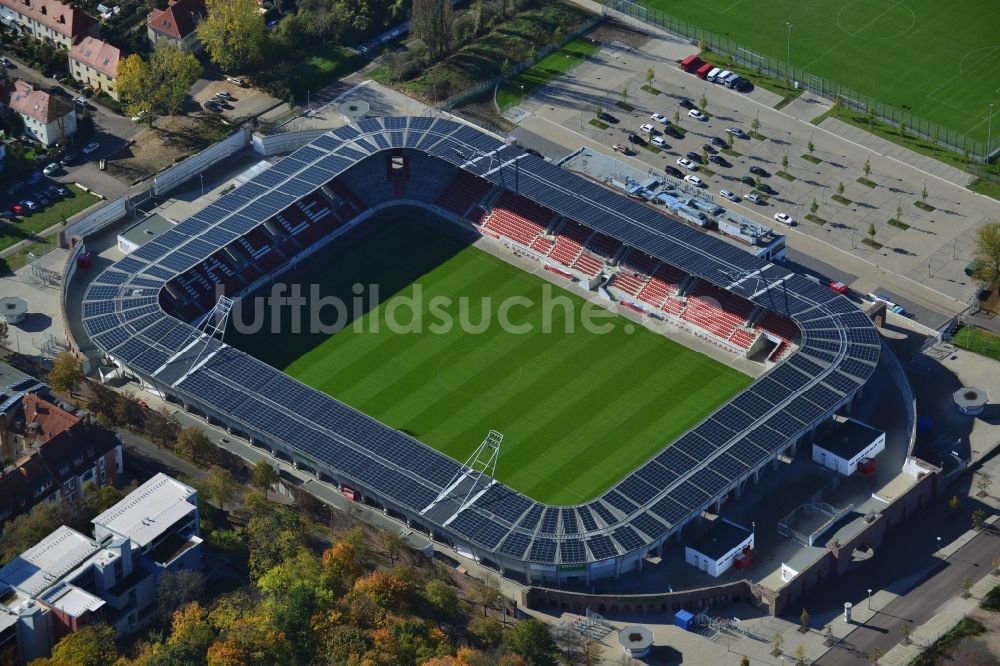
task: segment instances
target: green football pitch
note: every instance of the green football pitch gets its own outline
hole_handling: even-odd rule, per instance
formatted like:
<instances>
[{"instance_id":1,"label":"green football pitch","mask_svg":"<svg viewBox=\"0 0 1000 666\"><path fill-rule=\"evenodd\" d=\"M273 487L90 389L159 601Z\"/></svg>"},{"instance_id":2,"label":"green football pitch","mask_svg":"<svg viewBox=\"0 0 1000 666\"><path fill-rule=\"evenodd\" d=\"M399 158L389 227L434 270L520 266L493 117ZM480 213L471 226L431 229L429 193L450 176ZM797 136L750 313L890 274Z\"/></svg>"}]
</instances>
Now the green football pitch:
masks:
<instances>
[{"instance_id":1,"label":"green football pitch","mask_svg":"<svg viewBox=\"0 0 1000 666\"><path fill-rule=\"evenodd\" d=\"M989 105L995 102L994 121L1000 120L1000 7L995 0L965 0L953 3L936 0L811 0L639 0L643 4L734 41L753 52L784 62L789 57L787 23L792 23L790 49L792 66L849 88L980 141L987 140ZM994 122L994 140L1000 123Z\"/></svg>"},{"instance_id":2,"label":"green football pitch","mask_svg":"<svg viewBox=\"0 0 1000 666\"><path fill-rule=\"evenodd\" d=\"M368 222L352 236L337 241L314 261L283 278L288 284L321 285L323 295L354 299L353 284L379 285L380 301L337 333L239 333L226 341L294 377L463 462L492 428L505 436L495 477L539 501L562 504L582 502L599 494L750 383L750 377L594 305L590 307L603 317L592 322L609 330L582 330L584 300L462 241L426 220L426 213L410 212ZM499 326L504 303L508 303L509 327ZM321 312L324 324L334 324L335 310ZM280 318L286 331L291 319L287 309ZM463 310L460 298L467 301L465 324L459 323ZM253 304L239 319L250 322ZM568 320L577 328L565 334ZM564 302L546 309L546 292L550 303ZM454 327L440 325L452 317Z\"/></svg>"}]
</instances>

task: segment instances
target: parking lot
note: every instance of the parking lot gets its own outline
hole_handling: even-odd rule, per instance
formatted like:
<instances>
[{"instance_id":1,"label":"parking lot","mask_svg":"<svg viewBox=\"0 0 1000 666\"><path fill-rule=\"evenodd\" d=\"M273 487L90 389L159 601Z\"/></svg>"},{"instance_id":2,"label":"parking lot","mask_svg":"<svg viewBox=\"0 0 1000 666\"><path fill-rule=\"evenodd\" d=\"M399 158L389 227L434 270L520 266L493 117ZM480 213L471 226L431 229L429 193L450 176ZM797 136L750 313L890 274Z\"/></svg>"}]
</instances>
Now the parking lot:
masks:
<instances>
[{"instance_id":1,"label":"parking lot","mask_svg":"<svg viewBox=\"0 0 1000 666\"><path fill-rule=\"evenodd\" d=\"M269 95L262 90L238 85L229 81L225 77L217 80L201 81L192 88L192 97L197 104L205 113L219 115L228 121L255 117L281 103L281 101ZM220 100L219 113L205 107L205 103L213 99ZM220 94L226 97L219 99Z\"/></svg>"},{"instance_id":2,"label":"parking lot","mask_svg":"<svg viewBox=\"0 0 1000 666\"><path fill-rule=\"evenodd\" d=\"M818 266L843 266L854 278L852 286L862 292L886 291L904 305L911 301L919 312L939 312L935 320L960 309L976 288L962 271L972 259L975 231L986 219L1000 217L1000 203L963 189L949 180L954 174L925 172L909 166L899 151L884 156L808 122L829 108L806 94L780 111L773 109L779 97L759 88L743 94L704 81L677 68L677 62L694 51L686 42L654 38L635 48L610 43L591 59L544 88L505 115L519 126L513 132L521 142L557 158L582 145L598 146L610 154L617 143L635 148L633 156L621 158L661 174L668 165L689 172L675 162L691 153L704 160L708 144L731 166L712 164L692 172L705 182L705 192L715 196L725 187L742 201L728 204L757 221L779 228L788 235L788 244L803 264L814 258ZM742 198L753 189L742 180L754 165L770 174L760 179L773 191L764 204L755 204ZM663 133L676 124L681 132L662 135L666 145L654 151L627 142L629 133L648 139L640 127L647 122ZM728 143L725 128L737 127L749 134L756 118L760 138L735 138L731 154L711 141ZM704 95L707 120L692 119L677 103L685 97L697 106ZM603 129L591 124L599 106L618 120ZM791 229L774 221L775 212L786 213L800 223ZM654 69L656 94L642 89L649 67ZM863 244L873 224L878 248ZM925 187L931 212L917 208ZM866 159L871 166L867 177L875 186L861 184ZM665 115L668 125L650 119L653 113ZM631 111L620 108L624 88ZM815 222L805 220L816 200Z\"/></svg>"}]
</instances>

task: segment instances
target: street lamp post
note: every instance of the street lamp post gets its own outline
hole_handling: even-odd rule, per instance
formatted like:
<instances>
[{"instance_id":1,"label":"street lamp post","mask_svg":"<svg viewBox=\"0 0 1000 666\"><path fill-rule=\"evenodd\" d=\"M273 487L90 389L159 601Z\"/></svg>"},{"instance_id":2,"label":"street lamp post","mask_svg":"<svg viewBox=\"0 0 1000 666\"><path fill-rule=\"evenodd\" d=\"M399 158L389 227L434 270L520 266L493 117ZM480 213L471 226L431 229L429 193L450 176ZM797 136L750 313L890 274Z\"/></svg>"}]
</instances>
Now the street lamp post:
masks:
<instances>
[{"instance_id":1,"label":"street lamp post","mask_svg":"<svg viewBox=\"0 0 1000 666\"><path fill-rule=\"evenodd\" d=\"M203 198L205 193L204 188L204 182L203 173L200 173L199 175L201 186L201 195Z\"/></svg>"},{"instance_id":2,"label":"street lamp post","mask_svg":"<svg viewBox=\"0 0 1000 666\"><path fill-rule=\"evenodd\" d=\"M788 77L791 78L790 51L790 47L791 33L793 25L791 22L786 22L787 30L786 62L788 69Z\"/></svg>"},{"instance_id":3,"label":"street lamp post","mask_svg":"<svg viewBox=\"0 0 1000 666\"><path fill-rule=\"evenodd\" d=\"M994 106L994 102L989 104L988 127L988 138L986 148L985 162L988 162L989 160L991 148L992 128L992 119Z\"/></svg>"},{"instance_id":4,"label":"street lamp post","mask_svg":"<svg viewBox=\"0 0 1000 666\"><path fill-rule=\"evenodd\" d=\"M871 601L872 589L870 588L867 590L868 594L868 609L871 610Z\"/></svg>"}]
</instances>

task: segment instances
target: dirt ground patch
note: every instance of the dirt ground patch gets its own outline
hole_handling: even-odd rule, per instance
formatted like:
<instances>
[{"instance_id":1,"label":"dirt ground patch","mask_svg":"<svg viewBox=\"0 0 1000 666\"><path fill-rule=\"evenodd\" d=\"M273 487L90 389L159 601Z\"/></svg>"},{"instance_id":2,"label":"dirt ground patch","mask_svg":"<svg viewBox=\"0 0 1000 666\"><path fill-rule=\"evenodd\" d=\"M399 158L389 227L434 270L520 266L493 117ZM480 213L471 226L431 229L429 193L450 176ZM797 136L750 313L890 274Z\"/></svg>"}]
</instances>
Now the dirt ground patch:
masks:
<instances>
[{"instance_id":1,"label":"dirt ground patch","mask_svg":"<svg viewBox=\"0 0 1000 666\"><path fill-rule=\"evenodd\" d=\"M993 666L1000 663L1000 613L976 608L969 614L970 618L978 622L984 627L985 631L979 635L965 638L956 643L947 656L939 662L943 666Z\"/></svg>"},{"instance_id":2,"label":"dirt ground patch","mask_svg":"<svg viewBox=\"0 0 1000 666\"><path fill-rule=\"evenodd\" d=\"M593 30L585 35L585 39L592 40L605 44L616 41L627 45L633 48L638 48L647 43L651 39L648 35L613 21L605 21L598 26Z\"/></svg>"},{"instance_id":3,"label":"dirt ground patch","mask_svg":"<svg viewBox=\"0 0 1000 666\"><path fill-rule=\"evenodd\" d=\"M128 185L150 176L178 161L201 150L232 132L235 128L225 125L216 119L197 116L172 116L157 119L152 128L147 128L137 135L128 146L107 160L107 171Z\"/></svg>"}]
</instances>

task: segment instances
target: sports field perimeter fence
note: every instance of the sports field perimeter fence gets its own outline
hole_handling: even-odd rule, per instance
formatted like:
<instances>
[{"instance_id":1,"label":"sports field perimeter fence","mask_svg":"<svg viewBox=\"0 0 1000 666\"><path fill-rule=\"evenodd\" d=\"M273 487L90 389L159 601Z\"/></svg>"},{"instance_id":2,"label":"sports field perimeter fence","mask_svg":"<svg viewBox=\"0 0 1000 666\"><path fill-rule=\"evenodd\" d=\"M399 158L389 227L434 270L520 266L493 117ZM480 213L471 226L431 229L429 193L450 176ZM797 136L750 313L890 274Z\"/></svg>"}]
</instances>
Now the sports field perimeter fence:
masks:
<instances>
[{"instance_id":1,"label":"sports field perimeter fence","mask_svg":"<svg viewBox=\"0 0 1000 666\"><path fill-rule=\"evenodd\" d=\"M656 9L646 7L630 0L599 0L610 9L701 44L705 47L759 73L776 79L796 82L798 87L833 101L839 97L846 106L860 113L872 116L877 120L897 126L905 123L907 131L980 161L984 161L1000 152L1000 136L992 137L988 148L987 142L974 139L958 131L945 127L803 70L793 67L786 61L756 52L726 37L720 36ZM976 175L991 182L1000 182L1000 176L976 169Z\"/></svg>"}]
</instances>

